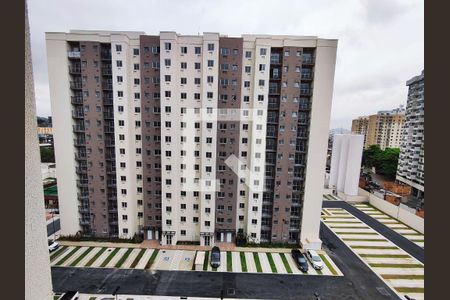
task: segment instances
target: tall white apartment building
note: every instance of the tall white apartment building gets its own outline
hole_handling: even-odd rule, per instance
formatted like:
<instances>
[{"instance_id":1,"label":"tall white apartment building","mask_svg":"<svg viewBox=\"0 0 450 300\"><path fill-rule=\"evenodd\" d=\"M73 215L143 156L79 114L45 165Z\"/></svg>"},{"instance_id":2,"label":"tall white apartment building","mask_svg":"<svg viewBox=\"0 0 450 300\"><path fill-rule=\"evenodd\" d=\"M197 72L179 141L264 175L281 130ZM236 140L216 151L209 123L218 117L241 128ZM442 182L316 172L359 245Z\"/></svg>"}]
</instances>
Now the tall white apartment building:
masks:
<instances>
[{"instance_id":1,"label":"tall white apartment building","mask_svg":"<svg viewBox=\"0 0 450 300\"><path fill-rule=\"evenodd\" d=\"M320 248L319 235L323 172L325 165L336 55L337 41L308 36L245 35L241 37L229 37L214 33L191 36L162 31L157 37L136 32L72 31L68 33L46 33L56 158L60 207L62 234L82 234L130 238L137 234L169 244L180 242L194 242L206 245L243 239L256 243L273 242L300 243L306 247Z\"/></svg>"},{"instance_id":2,"label":"tall white apartment building","mask_svg":"<svg viewBox=\"0 0 450 300\"><path fill-rule=\"evenodd\" d=\"M412 195L419 200L424 200L425 195L424 190L424 70L421 74L412 78L406 82L408 89L408 95L406 111L406 120L404 126L396 179L401 182L412 186Z\"/></svg>"}]
</instances>

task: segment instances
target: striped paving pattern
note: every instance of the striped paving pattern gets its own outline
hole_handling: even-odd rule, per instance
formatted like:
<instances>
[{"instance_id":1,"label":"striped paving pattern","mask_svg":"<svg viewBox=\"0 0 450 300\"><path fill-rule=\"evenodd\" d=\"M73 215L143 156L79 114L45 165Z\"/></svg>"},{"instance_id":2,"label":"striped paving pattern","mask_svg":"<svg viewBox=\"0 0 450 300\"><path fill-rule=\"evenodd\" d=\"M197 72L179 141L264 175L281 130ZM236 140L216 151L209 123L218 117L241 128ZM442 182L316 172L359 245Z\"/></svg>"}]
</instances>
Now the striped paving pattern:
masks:
<instances>
[{"instance_id":1,"label":"striped paving pattern","mask_svg":"<svg viewBox=\"0 0 450 300\"><path fill-rule=\"evenodd\" d=\"M395 291L400 295L407 295L412 298L417 299L424 299L424 265L380 234L368 226L359 219L340 208L323 208L327 212L322 215L322 222L328 227L348 246L376 273ZM376 212L370 212L373 217L385 215ZM347 213L346 218L342 219L343 213ZM393 219L388 222L392 222Z\"/></svg>"},{"instance_id":2,"label":"striped paving pattern","mask_svg":"<svg viewBox=\"0 0 450 300\"><path fill-rule=\"evenodd\" d=\"M421 247L424 248L424 235L417 231L400 222L394 218L369 205L365 204L354 204L352 205L365 213L376 219L376 220L390 228Z\"/></svg>"},{"instance_id":3,"label":"striped paving pattern","mask_svg":"<svg viewBox=\"0 0 450 300\"><path fill-rule=\"evenodd\" d=\"M197 251L183 250L163 250L132 248L83 247L69 246L61 246L59 249L50 255L52 266L62 266L108 268L139 269L162 270L194 270L193 266ZM229 253L225 251L221 251L221 265L214 271L210 264L210 255L204 260L205 271L227 272L270 273L284 274L315 275L344 276L338 268L331 259L325 252L319 251L325 263L324 269L317 271L310 265L307 273L305 274L298 269L294 261L289 253L278 253L252 252L250 247L249 251L243 252L232 251ZM242 256L246 259L241 261Z\"/></svg>"}]
</instances>

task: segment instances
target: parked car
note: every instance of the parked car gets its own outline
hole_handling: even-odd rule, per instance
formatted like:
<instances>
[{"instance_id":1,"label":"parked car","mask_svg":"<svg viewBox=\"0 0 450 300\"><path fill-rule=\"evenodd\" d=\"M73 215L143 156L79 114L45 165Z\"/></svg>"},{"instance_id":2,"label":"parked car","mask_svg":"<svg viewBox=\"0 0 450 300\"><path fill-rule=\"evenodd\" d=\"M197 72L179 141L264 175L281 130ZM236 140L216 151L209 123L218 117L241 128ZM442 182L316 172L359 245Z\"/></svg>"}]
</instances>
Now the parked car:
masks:
<instances>
[{"instance_id":1,"label":"parked car","mask_svg":"<svg viewBox=\"0 0 450 300\"><path fill-rule=\"evenodd\" d=\"M219 247L215 246L214 246L211 251L211 261L210 263L213 268L217 268L219 267L221 262L220 255L220 251Z\"/></svg>"},{"instance_id":2,"label":"parked car","mask_svg":"<svg viewBox=\"0 0 450 300\"><path fill-rule=\"evenodd\" d=\"M49 252L52 252L56 250L57 248L58 250L59 244L57 242L50 240L48 242L48 246Z\"/></svg>"},{"instance_id":3,"label":"parked car","mask_svg":"<svg viewBox=\"0 0 450 300\"><path fill-rule=\"evenodd\" d=\"M321 270L324 266L324 264L322 260L315 250L307 250L306 252L306 256L314 268L314 269Z\"/></svg>"},{"instance_id":4,"label":"parked car","mask_svg":"<svg viewBox=\"0 0 450 300\"><path fill-rule=\"evenodd\" d=\"M299 249L292 249L291 252L291 254L297 266L301 271L306 272L308 271L308 264L304 256Z\"/></svg>"}]
</instances>

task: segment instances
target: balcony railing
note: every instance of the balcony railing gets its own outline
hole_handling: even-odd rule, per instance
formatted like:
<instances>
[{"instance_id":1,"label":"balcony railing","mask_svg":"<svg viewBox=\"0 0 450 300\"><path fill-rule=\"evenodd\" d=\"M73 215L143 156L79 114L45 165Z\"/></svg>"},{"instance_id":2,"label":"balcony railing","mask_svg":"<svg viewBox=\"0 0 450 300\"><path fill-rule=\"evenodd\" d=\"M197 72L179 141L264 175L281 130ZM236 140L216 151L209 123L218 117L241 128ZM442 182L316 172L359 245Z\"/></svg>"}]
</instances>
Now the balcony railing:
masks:
<instances>
[{"instance_id":1,"label":"balcony railing","mask_svg":"<svg viewBox=\"0 0 450 300\"><path fill-rule=\"evenodd\" d=\"M68 53L68 57L71 58L80 58L81 54L80 56L80 51L69 51Z\"/></svg>"},{"instance_id":2,"label":"balcony railing","mask_svg":"<svg viewBox=\"0 0 450 300\"><path fill-rule=\"evenodd\" d=\"M77 64L75 65L70 65L69 68L69 73L72 74L81 74L81 65Z\"/></svg>"},{"instance_id":3,"label":"balcony railing","mask_svg":"<svg viewBox=\"0 0 450 300\"><path fill-rule=\"evenodd\" d=\"M107 76L112 75L112 69L110 68L102 68L102 75Z\"/></svg>"},{"instance_id":4,"label":"balcony railing","mask_svg":"<svg viewBox=\"0 0 450 300\"><path fill-rule=\"evenodd\" d=\"M83 104L83 97L81 96L71 96L71 102L72 104L81 105Z\"/></svg>"},{"instance_id":5,"label":"balcony railing","mask_svg":"<svg viewBox=\"0 0 450 300\"><path fill-rule=\"evenodd\" d=\"M80 119L84 118L84 112L81 110L74 110L72 113L72 117L75 118L82 118Z\"/></svg>"},{"instance_id":6,"label":"balcony railing","mask_svg":"<svg viewBox=\"0 0 450 300\"><path fill-rule=\"evenodd\" d=\"M269 88L269 94L280 94L280 89L276 88Z\"/></svg>"},{"instance_id":7,"label":"balcony railing","mask_svg":"<svg viewBox=\"0 0 450 300\"><path fill-rule=\"evenodd\" d=\"M85 206L78 206L78 211L81 213L89 213L89 207Z\"/></svg>"},{"instance_id":8,"label":"balcony railing","mask_svg":"<svg viewBox=\"0 0 450 300\"><path fill-rule=\"evenodd\" d=\"M112 91L113 87L113 86L112 82L102 82L102 88L103 90L107 90Z\"/></svg>"},{"instance_id":9,"label":"balcony railing","mask_svg":"<svg viewBox=\"0 0 450 300\"><path fill-rule=\"evenodd\" d=\"M300 94L303 96L311 96L312 92L312 89L300 89Z\"/></svg>"},{"instance_id":10,"label":"balcony railing","mask_svg":"<svg viewBox=\"0 0 450 300\"><path fill-rule=\"evenodd\" d=\"M115 141L113 140L105 140L105 146L108 147L114 147L115 145Z\"/></svg>"},{"instance_id":11,"label":"balcony railing","mask_svg":"<svg viewBox=\"0 0 450 300\"><path fill-rule=\"evenodd\" d=\"M105 157L106 160L115 160L115 154L107 154Z\"/></svg>"},{"instance_id":12,"label":"balcony railing","mask_svg":"<svg viewBox=\"0 0 450 300\"><path fill-rule=\"evenodd\" d=\"M104 119L114 119L114 113L111 111L107 111L102 115L104 115Z\"/></svg>"},{"instance_id":13,"label":"balcony railing","mask_svg":"<svg viewBox=\"0 0 450 300\"><path fill-rule=\"evenodd\" d=\"M312 80L313 76L312 73L302 73L301 75L301 79L304 80Z\"/></svg>"},{"instance_id":14,"label":"balcony railing","mask_svg":"<svg viewBox=\"0 0 450 300\"><path fill-rule=\"evenodd\" d=\"M280 103L278 102L269 102L268 105L268 109L273 109L278 110L280 105Z\"/></svg>"},{"instance_id":15,"label":"balcony railing","mask_svg":"<svg viewBox=\"0 0 450 300\"><path fill-rule=\"evenodd\" d=\"M76 132L83 132L85 131L85 127L81 125L73 125L73 131Z\"/></svg>"},{"instance_id":16,"label":"balcony railing","mask_svg":"<svg viewBox=\"0 0 450 300\"><path fill-rule=\"evenodd\" d=\"M116 186L116 181L114 180L108 180L107 183L108 188L109 187L113 187Z\"/></svg>"},{"instance_id":17,"label":"balcony railing","mask_svg":"<svg viewBox=\"0 0 450 300\"><path fill-rule=\"evenodd\" d=\"M104 96L103 99L103 104L106 105L113 105L113 97L108 97Z\"/></svg>"},{"instance_id":18,"label":"balcony railing","mask_svg":"<svg viewBox=\"0 0 450 300\"><path fill-rule=\"evenodd\" d=\"M81 90L82 88L82 82L80 81L71 81L70 84L70 88L76 90Z\"/></svg>"},{"instance_id":19,"label":"balcony railing","mask_svg":"<svg viewBox=\"0 0 450 300\"><path fill-rule=\"evenodd\" d=\"M80 225L88 225L90 224L90 220L88 219L84 219L80 218L79 221Z\"/></svg>"},{"instance_id":20,"label":"balcony railing","mask_svg":"<svg viewBox=\"0 0 450 300\"><path fill-rule=\"evenodd\" d=\"M313 57L304 57L302 63L304 65L313 65L315 61L315 58Z\"/></svg>"},{"instance_id":21,"label":"balcony railing","mask_svg":"<svg viewBox=\"0 0 450 300\"><path fill-rule=\"evenodd\" d=\"M79 153L75 153L75 158L78 160L86 160L87 157L86 152L77 152Z\"/></svg>"},{"instance_id":22,"label":"balcony railing","mask_svg":"<svg viewBox=\"0 0 450 300\"><path fill-rule=\"evenodd\" d=\"M88 180L77 180L77 187L87 187L88 183Z\"/></svg>"},{"instance_id":23,"label":"balcony railing","mask_svg":"<svg viewBox=\"0 0 450 300\"><path fill-rule=\"evenodd\" d=\"M114 167L108 167L107 166L106 171L108 174L116 173L116 168ZM109 196L108 197L109 199Z\"/></svg>"},{"instance_id":24,"label":"balcony railing","mask_svg":"<svg viewBox=\"0 0 450 300\"><path fill-rule=\"evenodd\" d=\"M107 133L114 133L114 126L105 126L104 128L104 132Z\"/></svg>"},{"instance_id":25,"label":"balcony railing","mask_svg":"<svg viewBox=\"0 0 450 300\"><path fill-rule=\"evenodd\" d=\"M101 59L104 60L110 60L112 59L111 52L112 51L102 50L101 53Z\"/></svg>"},{"instance_id":26,"label":"balcony railing","mask_svg":"<svg viewBox=\"0 0 450 300\"><path fill-rule=\"evenodd\" d=\"M86 144L86 140L84 139L74 139L74 145L77 146L85 146Z\"/></svg>"},{"instance_id":27,"label":"balcony railing","mask_svg":"<svg viewBox=\"0 0 450 300\"><path fill-rule=\"evenodd\" d=\"M77 193L77 196L79 200L85 200L89 198L89 194L87 193Z\"/></svg>"}]
</instances>

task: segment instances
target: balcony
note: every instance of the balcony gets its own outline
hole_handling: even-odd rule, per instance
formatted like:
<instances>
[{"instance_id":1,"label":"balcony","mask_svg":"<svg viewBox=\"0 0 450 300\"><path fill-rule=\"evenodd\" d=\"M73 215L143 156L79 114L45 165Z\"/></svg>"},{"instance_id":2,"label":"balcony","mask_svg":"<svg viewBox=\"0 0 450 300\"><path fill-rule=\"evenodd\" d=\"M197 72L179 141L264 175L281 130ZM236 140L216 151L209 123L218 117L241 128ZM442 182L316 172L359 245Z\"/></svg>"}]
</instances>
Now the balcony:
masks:
<instances>
[{"instance_id":1,"label":"balcony","mask_svg":"<svg viewBox=\"0 0 450 300\"><path fill-rule=\"evenodd\" d=\"M111 219L109 222L110 225L117 225L118 224L118 220L116 219Z\"/></svg>"},{"instance_id":2,"label":"balcony","mask_svg":"<svg viewBox=\"0 0 450 300\"><path fill-rule=\"evenodd\" d=\"M298 124L303 125L308 125L309 121L309 119L305 119L301 118L301 120L299 117L298 122Z\"/></svg>"},{"instance_id":3,"label":"balcony","mask_svg":"<svg viewBox=\"0 0 450 300\"><path fill-rule=\"evenodd\" d=\"M79 59L81 55L80 51L74 50L76 51L69 51L68 54L68 58L77 59Z\"/></svg>"},{"instance_id":4,"label":"balcony","mask_svg":"<svg viewBox=\"0 0 450 300\"><path fill-rule=\"evenodd\" d=\"M308 103L300 103L299 106L299 110L310 110L310 104Z\"/></svg>"},{"instance_id":5,"label":"balcony","mask_svg":"<svg viewBox=\"0 0 450 300\"><path fill-rule=\"evenodd\" d=\"M108 200L113 201L117 200L117 195L115 194L108 193L107 196Z\"/></svg>"},{"instance_id":6,"label":"balcony","mask_svg":"<svg viewBox=\"0 0 450 300\"><path fill-rule=\"evenodd\" d=\"M85 206L78 206L78 211L81 213L89 213L89 207Z\"/></svg>"},{"instance_id":7,"label":"balcony","mask_svg":"<svg viewBox=\"0 0 450 300\"><path fill-rule=\"evenodd\" d=\"M114 133L114 126L105 126L104 129L104 133Z\"/></svg>"},{"instance_id":8,"label":"balcony","mask_svg":"<svg viewBox=\"0 0 450 300\"><path fill-rule=\"evenodd\" d=\"M82 125L73 125L73 131L76 132L84 133L85 129L86 128Z\"/></svg>"},{"instance_id":9,"label":"balcony","mask_svg":"<svg viewBox=\"0 0 450 300\"><path fill-rule=\"evenodd\" d=\"M116 180L108 180L107 182L107 186L110 187L115 187L116 185Z\"/></svg>"},{"instance_id":10,"label":"balcony","mask_svg":"<svg viewBox=\"0 0 450 300\"><path fill-rule=\"evenodd\" d=\"M102 84L102 89L105 90L112 91L113 87L113 86L112 82L108 81L103 81Z\"/></svg>"},{"instance_id":11,"label":"balcony","mask_svg":"<svg viewBox=\"0 0 450 300\"><path fill-rule=\"evenodd\" d=\"M112 59L111 52L110 50L102 50L101 53L101 59L104 60L110 60Z\"/></svg>"},{"instance_id":12,"label":"balcony","mask_svg":"<svg viewBox=\"0 0 450 300\"><path fill-rule=\"evenodd\" d=\"M302 64L305 65L314 65L315 61L315 58L313 57L303 57L303 59Z\"/></svg>"},{"instance_id":13,"label":"balcony","mask_svg":"<svg viewBox=\"0 0 450 300\"><path fill-rule=\"evenodd\" d=\"M74 139L74 145L77 146L86 146L86 140L84 139Z\"/></svg>"},{"instance_id":14,"label":"balcony","mask_svg":"<svg viewBox=\"0 0 450 300\"><path fill-rule=\"evenodd\" d=\"M109 213L117 213L118 212L118 208L116 207L109 207L108 210Z\"/></svg>"},{"instance_id":15,"label":"balcony","mask_svg":"<svg viewBox=\"0 0 450 300\"><path fill-rule=\"evenodd\" d=\"M115 160L115 154L108 154L105 156L105 160Z\"/></svg>"},{"instance_id":16,"label":"balcony","mask_svg":"<svg viewBox=\"0 0 450 300\"><path fill-rule=\"evenodd\" d=\"M108 67L106 68L102 68L101 71L102 75L105 76L111 76L112 74L112 68Z\"/></svg>"},{"instance_id":17,"label":"balcony","mask_svg":"<svg viewBox=\"0 0 450 300\"><path fill-rule=\"evenodd\" d=\"M300 89L300 95L303 96L311 96L312 94L312 89L307 89L304 88Z\"/></svg>"},{"instance_id":18,"label":"balcony","mask_svg":"<svg viewBox=\"0 0 450 300\"><path fill-rule=\"evenodd\" d=\"M108 111L104 112L103 117L104 115L104 119L114 119L114 113L111 111Z\"/></svg>"},{"instance_id":19,"label":"balcony","mask_svg":"<svg viewBox=\"0 0 450 300\"><path fill-rule=\"evenodd\" d=\"M280 93L280 89L276 88L269 88L269 95L279 95Z\"/></svg>"},{"instance_id":20,"label":"balcony","mask_svg":"<svg viewBox=\"0 0 450 300\"><path fill-rule=\"evenodd\" d=\"M107 167L106 170L107 174L115 174L116 172L116 168L114 167ZM109 195L108 196L109 198Z\"/></svg>"},{"instance_id":21,"label":"balcony","mask_svg":"<svg viewBox=\"0 0 450 300\"><path fill-rule=\"evenodd\" d=\"M278 110L280 105L280 103L278 102L269 102L268 105L268 109L274 110Z\"/></svg>"},{"instance_id":22,"label":"balcony","mask_svg":"<svg viewBox=\"0 0 450 300\"><path fill-rule=\"evenodd\" d=\"M81 65L79 64L74 64L69 66L69 73L72 74L78 75L81 74Z\"/></svg>"},{"instance_id":23,"label":"balcony","mask_svg":"<svg viewBox=\"0 0 450 300\"><path fill-rule=\"evenodd\" d=\"M77 193L77 196L80 201L81 201L85 200L89 198L89 194L87 193Z\"/></svg>"},{"instance_id":24,"label":"balcony","mask_svg":"<svg viewBox=\"0 0 450 300\"><path fill-rule=\"evenodd\" d=\"M74 90L81 90L82 88L82 82L80 81L71 81L70 84L70 88Z\"/></svg>"},{"instance_id":25,"label":"balcony","mask_svg":"<svg viewBox=\"0 0 450 300\"><path fill-rule=\"evenodd\" d=\"M83 97L81 96L71 96L71 103L77 105L83 105Z\"/></svg>"},{"instance_id":26,"label":"balcony","mask_svg":"<svg viewBox=\"0 0 450 300\"><path fill-rule=\"evenodd\" d=\"M90 225L90 220L88 219L84 219L80 218L79 221L80 225Z\"/></svg>"},{"instance_id":27,"label":"balcony","mask_svg":"<svg viewBox=\"0 0 450 300\"><path fill-rule=\"evenodd\" d=\"M86 160L87 158L86 152L77 152L79 153L75 153L75 159L78 160Z\"/></svg>"},{"instance_id":28,"label":"balcony","mask_svg":"<svg viewBox=\"0 0 450 300\"><path fill-rule=\"evenodd\" d=\"M88 185L88 180L77 180L77 187L87 187Z\"/></svg>"},{"instance_id":29,"label":"balcony","mask_svg":"<svg viewBox=\"0 0 450 300\"><path fill-rule=\"evenodd\" d=\"M313 77L312 73L302 73L301 76L301 80L308 81L309 81L313 79Z\"/></svg>"},{"instance_id":30,"label":"balcony","mask_svg":"<svg viewBox=\"0 0 450 300\"><path fill-rule=\"evenodd\" d=\"M278 124L279 120L278 117L268 117L267 119L267 123L274 124Z\"/></svg>"},{"instance_id":31,"label":"balcony","mask_svg":"<svg viewBox=\"0 0 450 300\"><path fill-rule=\"evenodd\" d=\"M104 96L103 99L103 105L113 105L113 99L112 95L110 96Z\"/></svg>"}]
</instances>

